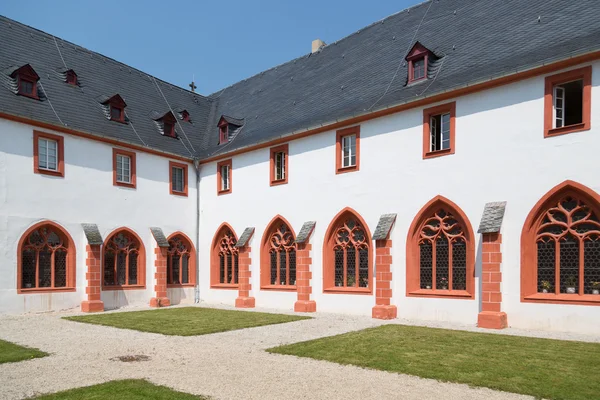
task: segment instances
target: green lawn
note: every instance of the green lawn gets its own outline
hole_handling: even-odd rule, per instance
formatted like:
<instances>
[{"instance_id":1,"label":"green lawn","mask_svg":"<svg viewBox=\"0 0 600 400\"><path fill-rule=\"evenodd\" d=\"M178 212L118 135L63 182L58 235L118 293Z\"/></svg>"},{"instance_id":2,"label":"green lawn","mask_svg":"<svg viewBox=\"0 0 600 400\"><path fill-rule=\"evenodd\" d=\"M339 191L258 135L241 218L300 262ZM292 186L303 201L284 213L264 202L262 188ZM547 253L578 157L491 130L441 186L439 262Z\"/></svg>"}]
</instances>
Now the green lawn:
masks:
<instances>
[{"instance_id":1,"label":"green lawn","mask_svg":"<svg viewBox=\"0 0 600 400\"><path fill-rule=\"evenodd\" d=\"M311 318L309 317L241 311L194 307L166 309L88 315L82 316L64 317L68 320L135 330L162 334L166 335L185 336L201 335L266 325L284 323Z\"/></svg>"},{"instance_id":2,"label":"green lawn","mask_svg":"<svg viewBox=\"0 0 600 400\"><path fill-rule=\"evenodd\" d=\"M600 344L541 339L397 325L386 325L380 327L304 342L272 348L268 352L311 358L412 375L444 381L455 382L552 399L562 399L587 400L600 398Z\"/></svg>"},{"instance_id":3,"label":"green lawn","mask_svg":"<svg viewBox=\"0 0 600 400\"><path fill-rule=\"evenodd\" d=\"M6 341L0 340L0 364L25 360L44 357L48 355L48 354L37 349L25 347Z\"/></svg>"},{"instance_id":4,"label":"green lawn","mask_svg":"<svg viewBox=\"0 0 600 400\"><path fill-rule=\"evenodd\" d=\"M209 399L206 397L198 396L176 391L164 386L158 386L143 380L119 380L92 386L78 388L52 394L36 397L37 400L55 400L59 399L63 400L101 400L105 399L118 400L134 400L141 399L160 400L164 399L175 400L192 400Z\"/></svg>"}]
</instances>

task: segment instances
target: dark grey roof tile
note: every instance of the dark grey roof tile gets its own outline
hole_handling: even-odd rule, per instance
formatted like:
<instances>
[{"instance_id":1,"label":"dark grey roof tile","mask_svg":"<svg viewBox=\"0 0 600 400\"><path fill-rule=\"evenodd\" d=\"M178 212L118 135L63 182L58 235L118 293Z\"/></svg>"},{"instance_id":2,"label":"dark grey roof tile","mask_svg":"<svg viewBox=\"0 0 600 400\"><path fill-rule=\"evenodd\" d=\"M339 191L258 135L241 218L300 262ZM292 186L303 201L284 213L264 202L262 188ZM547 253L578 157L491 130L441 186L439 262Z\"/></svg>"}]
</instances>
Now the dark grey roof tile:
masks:
<instances>
[{"instance_id":1,"label":"dark grey roof tile","mask_svg":"<svg viewBox=\"0 0 600 400\"><path fill-rule=\"evenodd\" d=\"M82 227L89 245L103 245L103 240L97 225L89 223L81 223Z\"/></svg>"},{"instance_id":2,"label":"dark grey roof tile","mask_svg":"<svg viewBox=\"0 0 600 400\"><path fill-rule=\"evenodd\" d=\"M498 233L500 232L504 216L507 202L492 202L485 205L481 221L479 226L478 233Z\"/></svg>"},{"instance_id":3,"label":"dark grey roof tile","mask_svg":"<svg viewBox=\"0 0 600 400\"><path fill-rule=\"evenodd\" d=\"M303 224L301 229L296 238L295 243L300 243L300 244L308 242L312 233L314 230L316 223L316 221L308 221Z\"/></svg>"},{"instance_id":4,"label":"dark grey roof tile","mask_svg":"<svg viewBox=\"0 0 600 400\"><path fill-rule=\"evenodd\" d=\"M246 227L236 244L235 247L241 248L246 246L251 238L254 232L255 228L253 227Z\"/></svg>"},{"instance_id":5,"label":"dark grey roof tile","mask_svg":"<svg viewBox=\"0 0 600 400\"><path fill-rule=\"evenodd\" d=\"M170 246L169 245L168 241L161 228L157 227L151 227L150 229L152 234L156 241L158 246L163 248L167 248Z\"/></svg>"},{"instance_id":6,"label":"dark grey roof tile","mask_svg":"<svg viewBox=\"0 0 600 400\"><path fill-rule=\"evenodd\" d=\"M386 240L389 236L390 231L392 228L396 218L397 214L383 214L380 218L377 226L373 235L373 240Z\"/></svg>"}]
</instances>

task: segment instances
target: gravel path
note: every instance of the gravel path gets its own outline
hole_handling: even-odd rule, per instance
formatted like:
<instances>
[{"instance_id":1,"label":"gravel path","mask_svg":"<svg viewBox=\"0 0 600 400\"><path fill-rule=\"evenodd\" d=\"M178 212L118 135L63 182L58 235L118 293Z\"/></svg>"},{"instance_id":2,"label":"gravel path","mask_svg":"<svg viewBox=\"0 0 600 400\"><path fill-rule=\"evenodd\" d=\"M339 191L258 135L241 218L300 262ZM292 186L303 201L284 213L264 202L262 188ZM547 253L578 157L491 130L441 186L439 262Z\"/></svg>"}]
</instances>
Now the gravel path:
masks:
<instances>
[{"instance_id":1,"label":"gravel path","mask_svg":"<svg viewBox=\"0 0 600 400\"><path fill-rule=\"evenodd\" d=\"M142 378L186 392L212 396L216 399L335 399L340 398L375 399L531 399L529 397L403 375L339 365L333 363L267 353L263 350L281 344L303 341L389 323L362 317L318 313L314 319L194 337L170 337L154 334L79 323L62 320L61 316L77 314L64 312L60 313L17 316L0 316L0 338L39 349L51 353L50 357L0 365L0 399L21 399L35 394L53 392L117 379ZM134 354L148 355L150 361L127 363L109 360L114 357ZM542 334L538 336L593 341L600 341L599 337L580 337L572 335ZM521 332L508 329L501 333L537 335L531 332ZM412 323L412 321L398 320L391 323Z\"/></svg>"}]
</instances>

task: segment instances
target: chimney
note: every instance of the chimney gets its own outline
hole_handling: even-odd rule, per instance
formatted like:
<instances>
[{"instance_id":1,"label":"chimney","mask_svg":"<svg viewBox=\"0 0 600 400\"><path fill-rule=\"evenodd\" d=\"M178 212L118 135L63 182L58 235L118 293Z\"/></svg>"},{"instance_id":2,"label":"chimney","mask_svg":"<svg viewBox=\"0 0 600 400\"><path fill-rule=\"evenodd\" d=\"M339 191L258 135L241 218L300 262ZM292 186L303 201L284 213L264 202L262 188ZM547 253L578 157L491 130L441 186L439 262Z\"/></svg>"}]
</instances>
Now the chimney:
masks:
<instances>
[{"instance_id":1,"label":"chimney","mask_svg":"<svg viewBox=\"0 0 600 400\"><path fill-rule=\"evenodd\" d=\"M319 39L317 39L312 41L312 52L310 53L314 53L318 51L323 47L327 44L326 43Z\"/></svg>"}]
</instances>

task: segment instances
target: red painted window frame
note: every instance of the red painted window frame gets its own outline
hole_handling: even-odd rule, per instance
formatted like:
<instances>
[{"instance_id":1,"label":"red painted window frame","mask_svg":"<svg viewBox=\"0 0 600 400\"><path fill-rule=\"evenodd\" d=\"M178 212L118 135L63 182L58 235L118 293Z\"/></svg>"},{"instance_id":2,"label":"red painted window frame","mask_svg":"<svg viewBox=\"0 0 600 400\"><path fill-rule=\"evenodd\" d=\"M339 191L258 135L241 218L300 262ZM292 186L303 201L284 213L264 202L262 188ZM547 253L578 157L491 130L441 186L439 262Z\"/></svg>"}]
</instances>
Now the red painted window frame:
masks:
<instances>
[{"instance_id":1,"label":"red painted window frame","mask_svg":"<svg viewBox=\"0 0 600 400\"><path fill-rule=\"evenodd\" d=\"M219 132L219 144L223 144L228 143L229 139L228 134L228 126L229 124L224 119L218 124Z\"/></svg>"},{"instance_id":2,"label":"red painted window frame","mask_svg":"<svg viewBox=\"0 0 600 400\"><path fill-rule=\"evenodd\" d=\"M178 231L171 234L167 239L169 242L175 238L179 236L186 242L189 247L190 256L188 262L188 277L189 282L185 284L181 284L167 283L168 288L175 288L194 287L196 284L196 251L192 241L187 235L182 232ZM168 268L169 264L167 260L167 282L169 281L168 274L173 270ZM167 250L167 259L171 256ZM181 268L180 273L181 275Z\"/></svg>"},{"instance_id":3,"label":"red painted window frame","mask_svg":"<svg viewBox=\"0 0 600 400\"><path fill-rule=\"evenodd\" d=\"M190 122L190 116L189 112L186 111L188 110L184 110L181 112L182 120L185 122Z\"/></svg>"},{"instance_id":4,"label":"red painted window frame","mask_svg":"<svg viewBox=\"0 0 600 400\"><path fill-rule=\"evenodd\" d=\"M239 255L238 258L238 283L220 283L220 269L219 246L224 235L227 231L231 232L236 241L239 239L235 231L228 223L224 222L217 229L211 245L211 258L210 287L213 289L230 289L228 290L238 289L239 285Z\"/></svg>"},{"instance_id":5,"label":"red painted window frame","mask_svg":"<svg viewBox=\"0 0 600 400\"><path fill-rule=\"evenodd\" d=\"M408 61L408 80L407 84L411 84L413 83L422 81L427 79L428 73L428 69L429 59L431 52L417 41L405 59ZM414 62L421 61L419 60L424 60L424 73L423 77L416 79L414 77Z\"/></svg>"},{"instance_id":6,"label":"red painted window frame","mask_svg":"<svg viewBox=\"0 0 600 400\"><path fill-rule=\"evenodd\" d=\"M264 232L261 244L260 282L261 285L260 290L293 292L297 290L297 285L285 285L277 284L273 285L270 280L271 274L270 257L271 243L269 239L281 225L285 225L291 234L293 240L295 241L296 235L290 223L285 218L280 215L276 215L269 223ZM296 281L298 281L298 265L297 248L296 251Z\"/></svg>"},{"instance_id":7,"label":"red painted window frame","mask_svg":"<svg viewBox=\"0 0 600 400\"><path fill-rule=\"evenodd\" d=\"M421 208L415 217L410 227L406 247L406 297L423 297L457 299L467 299L471 300L475 298L475 238L471 223L466 215L458 205L446 198L438 195ZM460 222L464 230L466 246L466 290L445 290L432 287L432 289L420 289L420 254L418 242L420 233L424 224L430 217L434 213L440 209L444 209L452 213L459 223Z\"/></svg>"},{"instance_id":8,"label":"red painted window frame","mask_svg":"<svg viewBox=\"0 0 600 400\"><path fill-rule=\"evenodd\" d=\"M217 195L223 195L232 193L232 159L227 159L217 163ZM229 166L228 172L229 174L229 189L222 189L221 184L221 167L226 165Z\"/></svg>"},{"instance_id":9,"label":"red painted window frame","mask_svg":"<svg viewBox=\"0 0 600 400\"><path fill-rule=\"evenodd\" d=\"M357 125L336 131L336 155L335 168L336 174L339 174L351 172L355 172L360 170L360 125ZM350 136L355 134L356 138L356 163L354 166L342 167L342 138L346 136Z\"/></svg>"},{"instance_id":10,"label":"red painted window frame","mask_svg":"<svg viewBox=\"0 0 600 400\"><path fill-rule=\"evenodd\" d=\"M118 186L132 188L136 188L136 153L117 148L113 148L113 186ZM131 183L121 182L117 181L117 155L121 155L129 157L131 161L130 169L131 177Z\"/></svg>"},{"instance_id":11,"label":"red painted window frame","mask_svg":"<svg viewBox=\"0 0 600 400\"><path fill-rule=\"evenodd\" d=\"M44 132L33 130L33 163L34 173L59 177L63 177L64 179L65 174L64 151L64 137ZM39 168L39 139L42 138L55 141L57 142L57 171L48 170Z\"/></svg>"},{"instance_id":12,"label":"red painted window frame","mask_svg":"<svg viewBox=\"0 0 600 400\"><path fill-rule=\"evenodd\" d=\"M101 281L101 289L109 291L116 290L142 290L146 288L146 253L144 244L140 237L131 229L125 227L121 227L116 229L107 236L102 247L101 262L101 273L100 277ZM137 284L111 285L105 285L104 279L105 259L105 254L106 248L112 238L121 232L125 232L134 238L139 244L138 250L137 269Z\"/></svg>"},{"instance_id":13,"label":"red painted window frame","mask_svg":"<svg viewBox=\"0 0 600 400\"><path fill-rule=\"evenodd\" d=\"M77 86L78 82L78 78L75 72L71 69L66 72L66 83L70 84L71 85Z\"/></svg>"},{"instance_id":14,"label":"red painted window frame","mask_svg":"<svg viewBox=\"0 0 600 400\"><path fill-rule=\"evenodd\" d=\"M111 103L109 103L109 106L110 120L122 123L124 123L124 107ZM119 112L119 118L114 118L113 115L113 109L118 110Z\"/></svg>"},{"instance_id":15,"label":"red painted window frame","mask_svg":"<svg viewBox=\"0 0 600 400\"><path fill-rule=\"evenodd\" d=\"M544 138L547 138L572 133L591 130L591 116L592 66L587 66L550 76L545 78L544 111ZM554 114L553 110L554 104L554 86L576 80L583 79L583 84L582 123L557 128L553 128L554 122Z\"/></svg>"},{"instance_id":16,"label":"red painted window frame","mask_svg":"<svg viewBox=\"0 0 600 400\"><path fill-rule=\"evenodd\" d=\"M429 108L423 110L423 159L426 159L455 154L456 119L456 102L452 102ZM446 149L434 151L430 151L431 146L430 123L431 117L437 115L444 114L446 113L450 113L450 147Z\"/></svg>"},{"instance_id":17,"label":"red painted window frame","mask_svg":"<svg viewBox=\"0 0 600 400\"><path fill-rule=\"evenodd\" d=\"M39 97L37 87L37 80L34 78L20 73L17 77L17 82L18 94L22 96L27 97L34 99L39 100ZM21 82L23 81L28 82L32 84L32 93L26 93L21 90Z\"/></svg>"},{"instance_id":18,"label":"red painted window frame","mask_svg":"<svg viewBox=\"0 0 600 400\"><path fill-rule=\"evenodd\" d=\"M76 292L76 247L72 238L66 229L56 223L49 221L42 221L32 226L23 233L19 241L17 249L17 294L33 294L59 292ZM49 288L22 288L22 272L23 264L22 255L25 242L31 233L45 226L49 226L57 230L63 237L67 244L66 271L66 286L58 288L51 287ZM54 285L53 279L51 284Z\"/></svg>"},{"instance_id":19,"label":"red painted window frame","mask_svg":"<svg viewBox=\"0 0 600 400\"><path fill-rule=\"evenodd\" d=\"M548 208L561 198L568 195L585 200L587 205L600 216L600 195L586 186L574 181L568 180L556 186L546 193L535 205L527 216L521 235L521 302L528 303L540 303L574 305L600 306L600 295L556 293L537 293L537 255L535 241L539 225Z\"/></svg>"},{"instance_id":20,"label":"red painted window frame","mask_svg":"<svg viewBox=\"0 0 600 400\"><path fill-rule=\"evenodd\" d=\"M186 164L175 162L173 161L169 161L169 194L186 197L188 196L188 165ZM183 177L184 191L177 191L173 190L173 167L175 167L183 169Z\"/></svg>"},{"instance_id":21,"label":"red painted window frame","mask_svg":"<svg viewBox=\"0 0 600 400\"><path fill-rule=\"evenodd\" d=\"M289 171L289 147L288 143L283 145L277 146L270 149L270 186L274 186L286 184L288 183ZM285 175L283 179L276 179L275 169L276 161L276 154L283 153L285 154L284 171Z\"/></svg>"}]
</instances>

